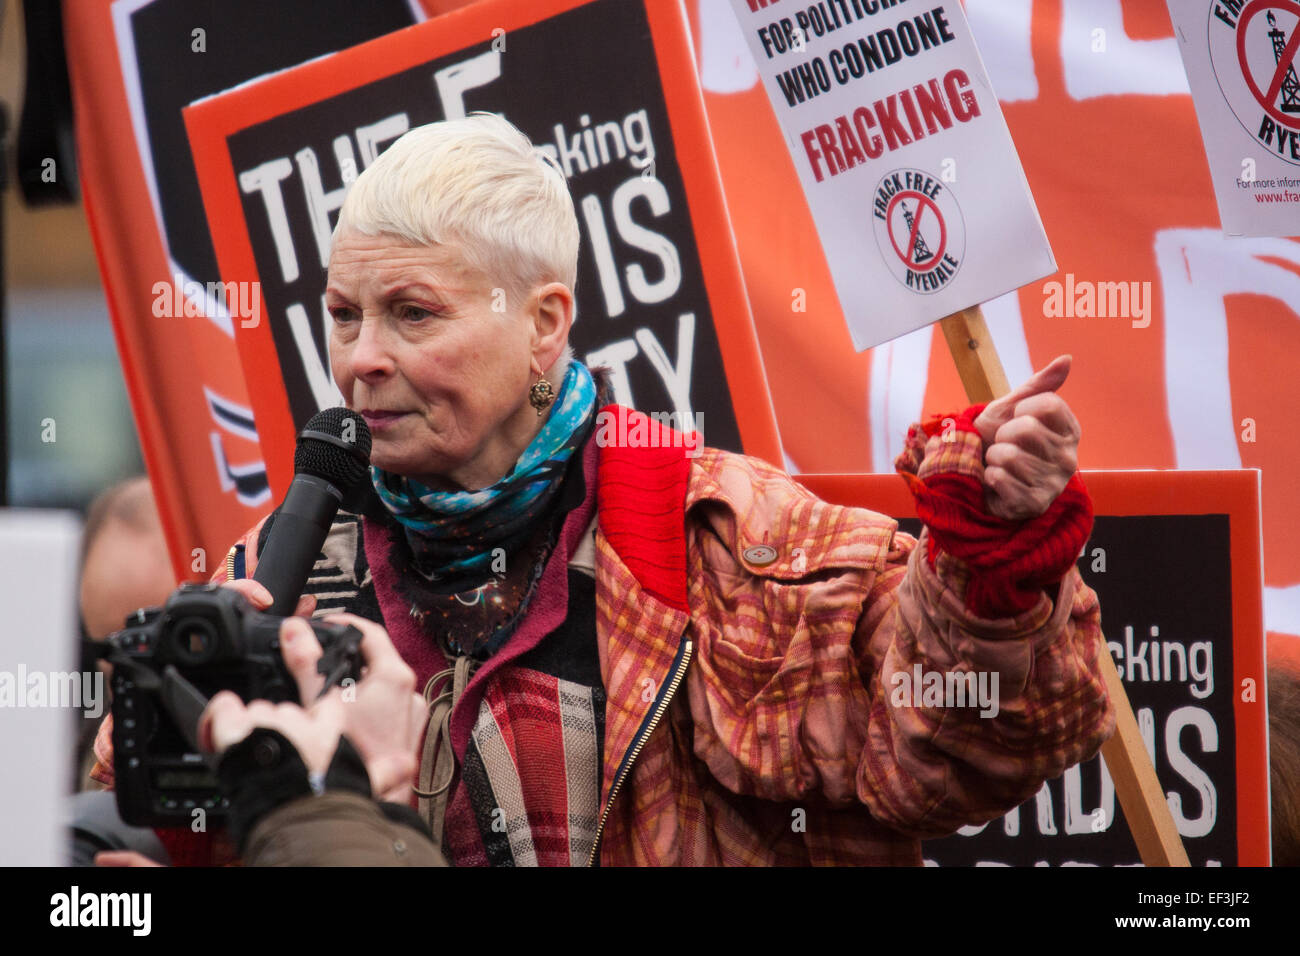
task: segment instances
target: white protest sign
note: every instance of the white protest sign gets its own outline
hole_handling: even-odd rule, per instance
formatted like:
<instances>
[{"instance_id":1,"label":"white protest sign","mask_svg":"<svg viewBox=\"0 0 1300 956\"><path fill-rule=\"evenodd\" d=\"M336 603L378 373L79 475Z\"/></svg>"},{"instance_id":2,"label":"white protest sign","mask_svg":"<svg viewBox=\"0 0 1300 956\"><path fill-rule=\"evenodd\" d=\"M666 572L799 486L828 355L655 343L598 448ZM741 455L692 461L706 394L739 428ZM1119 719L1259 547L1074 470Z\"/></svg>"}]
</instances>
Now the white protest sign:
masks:
<instances>
[{"instance_id":1,"label":"white protest sign","mask_svg":"<svg viewBox=\"0 0 1300 956\"><path fill-rule=\"evenodd\" d=\"M1228 235L1286 237L1300 235L1300 78L1295 61L1300 44L1300 3L1282 0L1170 0L1168 4L1206 150L1223 228Z\"/></svg>"},{"instance_id":2,"label":"white protest sign","mask_svg":"<svg viewBox=\"0 0 1300 956\"><path fill-rule=\"evenodd\" d=\"M816 225L855 347L859 352L1055 272L1057 268L1008 130L959 3L921 4L882 0L731 0L782 128Z\"/></svg>"},{"instance_id":3,"label":"white protest sign","mask_svg":"<svg viewBox=\"0 0 1300 956\"><path fill-rule=\"evenodd\" d=\"M0 866L61 866L67 854L63 805L74 760L76 714L102 715L106 700L102 675L78 673L76 609L80 521L69 512L0 509L0 597L7 617L0 631L0 764L7 770L0 780Z\"/></svg>"}]
</instances>

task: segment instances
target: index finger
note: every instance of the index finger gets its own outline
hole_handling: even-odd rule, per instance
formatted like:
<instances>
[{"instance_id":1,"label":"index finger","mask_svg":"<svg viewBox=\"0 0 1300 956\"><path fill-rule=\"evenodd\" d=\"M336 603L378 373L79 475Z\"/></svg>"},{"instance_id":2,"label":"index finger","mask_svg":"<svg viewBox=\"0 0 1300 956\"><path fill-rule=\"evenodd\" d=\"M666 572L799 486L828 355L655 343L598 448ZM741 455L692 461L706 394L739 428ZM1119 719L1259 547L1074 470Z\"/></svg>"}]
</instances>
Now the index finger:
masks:
<instances>
[{"instance_id":1,"label":"index finger","mask_svg":"<svg viewBox=\"0 0 1300 956\"><path fill-rule=\"evenodd\" d=\"M256 610L266 610L273 602L272 595L265 586L251 578L243 578L220 583L221 587L237 591L245 596Z\"/></svg>"},{"instance_id":2,"label":"index finger","mask_svg":"<svg viewBox=\"0 0 1300 956\"><path fill-rule=\"evenodd\" d=\"M308 707L321 691L325 677L318 672L317 665L324 652L315 634L305 619L300 617L288 617L282 622L280 628L281 653L284 661L298 688L299 700Z\"/></svg>"},{"instance_id":3,"label":"index finger","mask_svg":"<svg viewBox=\"0 0 1300 956\"><path fill-rule=\"evenodd\" d=\"M152 859L137 851L127 850L109 850L96 853L94 857L94 864L98 867L160 867L164 865Z\"/></svg>"},{"instance_id":4,"label":"index finger","mask_svg":"<svg viewBox=\"0 0 1300 956\"><path fill-rule=\"evenodd\" d=\"M1066 381L1072 366L1072 356L1067 354L1058 356L1019 386L1011 391L1005 398L1012 404L1034 395L1057 391Z\"/></svg>"},{"instance_id":5,"label":"index finger","mask_svg":"<svg viewBox=\"0 0 1300 956\"><path fill-rule=\"evenodd\" d=\"M996 430L1015 416L1018 404L1035 395L1053 393L1063 385L1072 365L1072 355L1060 355L1019 386L987 403L986 407L976 419L975 424L986 447L994 442Z\"/></svg>"},{"instance_id":6,"label":"index finger","mask_svg":"<svg viewBox=\"0 0 1300 956\"><path fill-rule=\"evenodd\" d=\"M253 730L253 722L242 699L230 691L221 691L212 697L199 719L197 735L202 750L209 753L220 754L245 737Z\"/></svg>"}]
</instances>

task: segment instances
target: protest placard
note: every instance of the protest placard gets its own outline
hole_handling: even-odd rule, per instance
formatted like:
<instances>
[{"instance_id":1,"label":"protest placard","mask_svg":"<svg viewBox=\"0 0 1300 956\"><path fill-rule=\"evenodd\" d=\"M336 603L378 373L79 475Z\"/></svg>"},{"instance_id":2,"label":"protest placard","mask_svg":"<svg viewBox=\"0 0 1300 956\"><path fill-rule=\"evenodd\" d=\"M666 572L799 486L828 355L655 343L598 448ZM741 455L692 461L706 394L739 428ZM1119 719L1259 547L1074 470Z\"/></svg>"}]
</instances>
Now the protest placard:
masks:
<instances>
[{"instance_id":1,"label":"protest placard","mask_svg":"<svg viewBox=\"0 0 1300 956\"><path fill-rule=\"evenodd\" d=\"M1286 237L1300 235L1300 77L1295 64L1300 42L1300 4L1291 0L1167 0L1196 111L1224 231L1229 235Z\"/></svg>"},{"instance_id":2,"label":"protest placard","mask_svg":"<svg viewBox=\"0 0 1300 956\"><path fill-rule=\"evenodd\" d=\"M74 639L76 635L77 560L81 537L80 522L74 513L0 508L0 593L6 606L6 626L0 634L0 757L12 770L0 784L0 838L5 866L63 866L66 837L63 800L74 747L77 716L102 716L107 700L104 677L99 671L77 672Z\"/></svg>"},{"instance_id":3,"label":"protest placard","mask_svg":"<svg viewBox=\"0 0 1300 956\"><path fill-rule=\"evenodd\" d=\"M959 3L922 8L863 0L818 0L814 3L731 0L781 127L813 217L855 348L864 350L1055 272L1056 266L1008 130Z\"/></svg>"}]
</instances>

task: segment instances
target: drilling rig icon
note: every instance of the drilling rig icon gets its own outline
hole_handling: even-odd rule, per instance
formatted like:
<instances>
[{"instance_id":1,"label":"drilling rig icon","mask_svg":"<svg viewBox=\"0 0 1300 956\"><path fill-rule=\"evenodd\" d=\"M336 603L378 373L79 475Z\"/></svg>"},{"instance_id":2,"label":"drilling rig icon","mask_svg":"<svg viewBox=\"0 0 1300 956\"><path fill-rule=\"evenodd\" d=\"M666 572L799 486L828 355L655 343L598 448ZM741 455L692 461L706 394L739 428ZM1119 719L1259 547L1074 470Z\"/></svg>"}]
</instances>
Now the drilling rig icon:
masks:
<instances>
[{"instance_id":1,"label":"drilling rig icon","mask_svg":"<svg viewBox=\"0 0 1300 956\"><path fill-rule=\"evenodd\" d=\"M922 264L932 258L933 254L928 248L921 234L917 230L912 252L912 263L918 265ZM901 201L901 205L905 222L909 235L913 232L914 217L912 212L908 207L905 201Z\"/></svg>"},{"instance_id":2,"label":"drilling rig icon","mask_svg":"<svg viewBox=\"0 0 1300 956\"><path fill-rule=\"evenodd\" d=\"M1281 85L1281 98L1280 109L1287 113L1300 113L1300 84L1293 63L1287 66ZM1287 45L1286 32L1278 28L1274 14L1270 10L1266 19L1272 29L1268 34L1273 46L1276 64L1280 64Z\"/></svg>"}]
</instances>

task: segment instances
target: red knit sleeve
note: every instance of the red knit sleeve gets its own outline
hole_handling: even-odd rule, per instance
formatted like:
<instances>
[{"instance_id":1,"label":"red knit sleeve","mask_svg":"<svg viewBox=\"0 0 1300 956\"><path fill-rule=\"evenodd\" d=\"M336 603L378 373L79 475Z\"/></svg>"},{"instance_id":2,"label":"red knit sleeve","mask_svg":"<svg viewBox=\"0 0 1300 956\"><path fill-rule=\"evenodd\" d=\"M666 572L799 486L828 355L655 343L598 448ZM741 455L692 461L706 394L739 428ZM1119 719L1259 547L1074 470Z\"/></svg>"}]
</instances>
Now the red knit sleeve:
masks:
<instances>
[{"instance_id":1,"label":"red knit sleeve","mask_svg":"<svg viewBox=\"0 0 1300 956\"><path fill-rule=\"evenodd\" d=\"M985 406L981 403L953 416L937 416L909 430L907 445L895 464L915 499L918 516L930 530L926 559L933 570L940 551L961 560L970 571L965 594L966 609L984 618L1010 617L1032 608L1043 591L1060 582L1079 555L1091 531L1094 516L1090 497L1077 472L1043 515L1024 521L1011 521L989 514L985 501L983 442L973 423Z\"/></svg>"}]
</instances>

